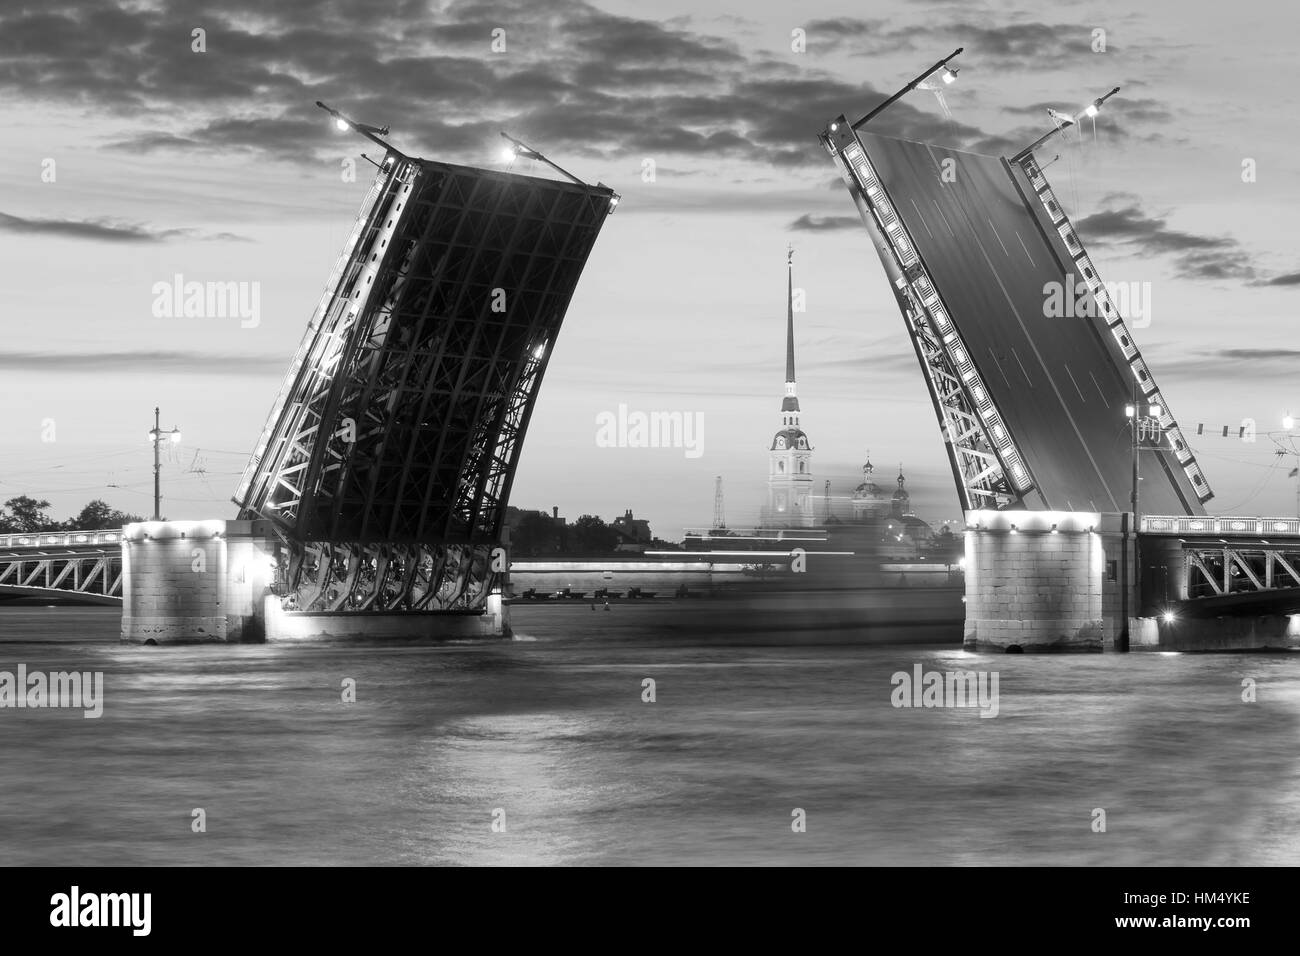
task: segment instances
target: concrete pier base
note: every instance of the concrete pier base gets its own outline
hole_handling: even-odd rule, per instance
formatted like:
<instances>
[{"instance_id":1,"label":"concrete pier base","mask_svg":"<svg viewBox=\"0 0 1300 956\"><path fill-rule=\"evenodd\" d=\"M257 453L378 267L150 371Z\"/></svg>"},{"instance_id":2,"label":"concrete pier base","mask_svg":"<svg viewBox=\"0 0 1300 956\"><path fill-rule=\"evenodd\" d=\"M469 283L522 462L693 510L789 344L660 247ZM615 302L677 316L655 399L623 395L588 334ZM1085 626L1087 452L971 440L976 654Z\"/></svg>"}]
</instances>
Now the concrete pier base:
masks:
<instances>
[{"instance_id":1,"label":"concrete pier base","mask_svg":"<svg viewBox=\"0 0 1300 956\"><path fill-rule=\"evenodd\" d=\"M378 612L343 612L311 613L282 610L282 598L272 593L279 542L268 522L219 520L200 521L165 521L130 524L123 531L123 610L121 636L123 643L158 644L236 643L380 640L432 641L510 637L508 610L499 594L489 595L486 609L476 611Z\"/></svg>"},{"instance_id":2,"label":"concrete pier base","mask_svg":"<svg viewBox=\"0 0 1300 956\"><path fill-rule=\"evenodd\" d=\"M370 612L330 612L314 613L282 610L279 597L269 596L265 604L266 638L268 642L375 641L400 641L431 642L474 639L510 638L509 610L498 593L489 596L485 611Z\"/></svg>"},{"instance_id":3,"label":"concrete pier base","mask_svg":"<svg viewBox=\"0 0 1300 956\"><path fill-rule=\"evenodd\" d=\"M1167 652L1300 650L1300 615L1261 615L1242 617L1184 617L1166 621L1163 617L1145 618L1132 622L1130 651L1162 651Z\"/></svg>"},{"instance_id":4,"label":"concrete pier base","mask_svg":"<svg viewBox=\"0 0 1300 956\"><path fill-rule=\"evenodd\" d=\"M152 521L126 525L122 533L123 599L121 639L124 643L153 644L226 643L260 642L265 639L263 600L270 591L274 570L274 546L268 525L260 521Z\"/></svg>"},{"instance_id":5,"label":"concrete pier base","mask_svg":"<svg viewBox=\"0 0 1300 956\"><path fill-rule=\"evenodd\" d=\"M1097 513L1067 512L1007 512L969 512L967 517L965 569L966 613L963 642L966 649L1028 652L1101 651L1114 642L1116 630L1107 626L1104 586L1107 564L1105 537L1115 529Z\"/></svg>"}]
</instances>

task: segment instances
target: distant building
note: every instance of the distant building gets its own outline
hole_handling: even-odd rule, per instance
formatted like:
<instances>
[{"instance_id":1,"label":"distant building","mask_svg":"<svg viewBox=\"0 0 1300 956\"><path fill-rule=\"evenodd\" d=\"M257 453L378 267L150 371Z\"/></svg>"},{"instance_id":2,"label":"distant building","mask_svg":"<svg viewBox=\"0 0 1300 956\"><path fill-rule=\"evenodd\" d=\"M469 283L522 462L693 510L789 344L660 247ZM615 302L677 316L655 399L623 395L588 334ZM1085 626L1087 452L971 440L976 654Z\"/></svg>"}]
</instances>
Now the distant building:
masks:
<instances>
[{"instance_id":1,"label":"distant building","mask_svg":"<svg viewBox=\"0 0 1300 956\"><path fill-rule=\"evenodd\" d=\"M632 510L628 509L623 516L615 518L610 526L618 536L616 551L643 551L652 544L654 539L647 520L634 518Z\"/></svg>"}]
</instances>

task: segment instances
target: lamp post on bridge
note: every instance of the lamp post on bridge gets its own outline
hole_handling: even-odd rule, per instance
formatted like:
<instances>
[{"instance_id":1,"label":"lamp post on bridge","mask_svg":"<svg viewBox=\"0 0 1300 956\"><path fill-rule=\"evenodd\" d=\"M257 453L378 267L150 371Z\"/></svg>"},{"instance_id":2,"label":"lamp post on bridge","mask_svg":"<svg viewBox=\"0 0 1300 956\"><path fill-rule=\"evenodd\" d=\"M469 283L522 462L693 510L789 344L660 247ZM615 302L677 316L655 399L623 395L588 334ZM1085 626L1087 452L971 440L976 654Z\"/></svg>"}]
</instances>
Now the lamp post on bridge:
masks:
<instances>
[{"instance_id":1,"label":"lamp post on bridge","mask_svg":"<svg viewBox=\"0 0 1300 956\"><path fill-rule=\"evenodd\" d=\"M1049 112L1059 123L1041 137L1012 157L1011 162L1018 163L1030 155L1040 146L1053 136L1069 126L1075 125L1085 117L1095 118L1106 100L1119 92L1121 88L1117 86L1107 93L1091 102L1078 114L1072 117L1049 110Z\"/></svg>"},{"instance_id":2,"label":"lamp post on bridge","mask_svg":"<svg viewBox=\"0 0 1300 956\"><path fill-rule=\"evenodd\" d=\"M1139 415L1140 407L1139 389L1135 380L1133 388L1133 402L1125 407L1125 413L1129 421L1131 437L1132 476L1131 507L1133 516L1134 608L1135 615L1141 615L1142 572L1139 533L1140 527L1140 475L1139 456L1143 434L1149 430L1158 435L1160 431L1159 417L1164 411L1159 404L1148 404L1146 415Z\"/></svg>"},{"instance_id":3,"label":"lamp post on bridge","mask_svg":"<svg viewBox=\"0 0 1300 956\"><path fill-rule=\"evenodd\" d=\"M165 439L177 444L181 439L181 433L179 429L174 427L169 433L161 430L159 423L160 410L155 406L155 427L149 431L149 439L153 445L154 461L154 510L152 520L161 522L160 503L161 499L160 490L160 445Z\"/></svg>"},{"instance_id":4,"label":"lamp post on bridge","mask_svg":"<svg viewBox=\"0 0 1300 956\"><path fill-rule=\"evenodd\" d=\"M950 84L955 81L958 70L947 66L948 62L962 53L964 48L959 47L946 57L938 61L860 119L852 124L851 128L856 131L869 121L936 73L940 73L942 79L945 84ZM836 128L832 124L832 132Z\"/></svg>"}]
</instances>

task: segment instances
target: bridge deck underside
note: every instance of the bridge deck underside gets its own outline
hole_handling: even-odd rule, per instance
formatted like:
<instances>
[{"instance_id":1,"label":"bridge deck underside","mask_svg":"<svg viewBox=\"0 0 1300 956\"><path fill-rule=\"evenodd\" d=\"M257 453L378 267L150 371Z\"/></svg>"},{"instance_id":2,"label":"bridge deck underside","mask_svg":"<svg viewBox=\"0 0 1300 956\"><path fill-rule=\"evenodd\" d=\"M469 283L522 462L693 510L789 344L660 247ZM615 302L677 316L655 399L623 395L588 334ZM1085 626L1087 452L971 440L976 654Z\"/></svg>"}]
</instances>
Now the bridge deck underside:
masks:
<instances>
[{"instance_id":1,"label":"bridge deck underside","mask_svg":"<svg viewBox=\"0 0 1300 956\"><path fill-rule=\"evenodd\" d=\"M1061 239L1044 216L1025 173L997 158L862 133L858 134L966 344L969 353L1031 471L1036 488L1025 504L1051 510L1128 511L1131 482L1130 434L1123 409L1132 401L1134 377L1118 344L1089 317L1049 317L1044 286L1086 287ZM1153 449L1142 453L1142 508L1172 514L1204 513L1172 454Z\"/></svg>"},{"instance_id":2,"label":"bridge deck underside","mask_svg":"<svg viewBox=\"0 0 1300 956\"><path fill-rule=\"evenodd\" d=\"M498 572L494 570L506 503L533 404L572 295L612 201L610 189L426 161L401 159L386 164L332 281L337 284L318 309L240 492L241 515L271 520L292 547L287 575L295 606L305 610L419 610L481 607Z\"/></svg>"}]
</instances>

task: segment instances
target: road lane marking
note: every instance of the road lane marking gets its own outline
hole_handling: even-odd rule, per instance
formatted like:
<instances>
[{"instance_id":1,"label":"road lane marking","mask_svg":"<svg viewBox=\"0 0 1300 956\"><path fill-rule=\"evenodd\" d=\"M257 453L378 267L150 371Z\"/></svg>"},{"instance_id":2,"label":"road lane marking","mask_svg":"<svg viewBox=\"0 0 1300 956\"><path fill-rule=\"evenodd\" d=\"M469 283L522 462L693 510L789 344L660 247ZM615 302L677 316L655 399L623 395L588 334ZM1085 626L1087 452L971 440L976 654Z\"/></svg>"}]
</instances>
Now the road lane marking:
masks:
<instances>
[{"instance_id":1,"label":"road lane marking","mask_svg":"<svg viewBox=\"0 0 1300 956\"><path fill-rule=\"evenodd\" d=\"M1078 385L1067 363L1062 365L1069 376L1071 381L1074 385L1082 401L1086 404L1086 399Z\"/></svg>"},{"instance_id":2,"label":"road lane marking","mask_svg":"<svg viewBox=\"0 0 1300 956\"><path fill-rule=\"evenodd\" d=\"M937 200L931 199L953 238L956 238L955 232L952 227Z\"/></svg>"},{"instance_id":3,"label":"road lane marking","mask_svg":"<svg viewBox=\"0 0 1300 956\"><path fill-rule=\"evenodd\" d=\"M988 221L991 228L1000 245L1003 249L1005 255L1009 258L1009 253L1001 239L999 234L991 218L989 218Z\"/></svg>"},{"instance_id":4,"label":"road lane marking","mask_svg":"<svg viewBox=\"0 0 1300 956\"><path fill-rule=\"evenodd\" d=\"M1020 244L1031 264L1036 268L1036 263L1023 241L1017 230L1016 232L1016 237Z\"/></svg>"},{"instance_id":5,"label":"road lane marking","mask_svg":"<svg viewBox=\"0 0 1300 956\"><path fill-rule=\"evenodd\" d=\"M919 208L914 198L911 198L910 200L917 212L919 218L931 238L934 238L929 226Z\"/></svg>"},{"instance_id":6,"label":"road lane marking","mask_svg":"<svg viewBox=\"0 0 1300 956\"><path fill-rule=\"evenodd\" d=\"M1108 398L1097 381L1093 372L1089 371L1090 378L1092 379L1093 383L1102 399L1103 404L1108 404Z\"/></svg>"},{"instance_id":7,"label":"road lane marking","mask_svg":"<svg viewBox=\"0 0 1300 956\"><path fill-rule=\"evenodd\" d=\"M1011 384L1007 376L1003 367L1002 360L994 351L993 347L989 345L988 349L994 365L1003 377L1009 390L1012 388Z\"/></svg>"},{"instance_id":8,"label":"road lane marking","mask_svg":"<svg viewBox=\"0 0 1300 956\"><path fill-rule=\"evenodd\" d=\"M1029 375L1023 363L1019 357L1015 349L1011 347L1011 353L1018 363L1019 364L1028 384L1031 389L1034 387Z\"/></svg>"}]
</instances>

